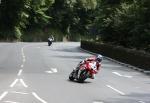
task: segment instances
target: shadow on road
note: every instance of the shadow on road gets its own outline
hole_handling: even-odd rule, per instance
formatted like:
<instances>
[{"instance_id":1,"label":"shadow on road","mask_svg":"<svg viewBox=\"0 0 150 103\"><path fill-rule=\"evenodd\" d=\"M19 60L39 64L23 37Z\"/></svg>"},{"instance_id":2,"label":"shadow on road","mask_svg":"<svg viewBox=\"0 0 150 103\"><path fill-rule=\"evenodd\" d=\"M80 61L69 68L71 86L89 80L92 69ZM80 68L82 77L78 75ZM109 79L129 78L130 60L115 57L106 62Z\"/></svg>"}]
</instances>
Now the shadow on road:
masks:
<instances>
[{"instance_id":1,"label":"shadow on road","mask_svg":"<svg viewBox=\"0 0 150 103\"><path fill-rule=\"evenodd\" d=\"M68 56L56 55L58 56L53 56L53 57L66 59L82 59L82 60L88 57L89 56Z\"/></svg>"},{"instance_id":2,"label":"shadow on road","mask_svg":"<svg viewBox=\"0 0 150 103\"><path fill-rule=\"evenodd\" d=\"M66 52L79 53L84 53L84 51L80 50L80 47L71 47L73 48L63 49L51 49L51 51Z\"/></svg>"},{"instance_id":3,"label":"shadow on road","mask_svg":"<svg viewBox=\"0 0 150 103\"><path fill-rule=\"evenodd\" d=\"M86 84L93 83L89 81L86 81L82 82L82 83L77 81L77 80L72 81L68 79L67 81L73 83Z\"/></svg>"}]
</instances>

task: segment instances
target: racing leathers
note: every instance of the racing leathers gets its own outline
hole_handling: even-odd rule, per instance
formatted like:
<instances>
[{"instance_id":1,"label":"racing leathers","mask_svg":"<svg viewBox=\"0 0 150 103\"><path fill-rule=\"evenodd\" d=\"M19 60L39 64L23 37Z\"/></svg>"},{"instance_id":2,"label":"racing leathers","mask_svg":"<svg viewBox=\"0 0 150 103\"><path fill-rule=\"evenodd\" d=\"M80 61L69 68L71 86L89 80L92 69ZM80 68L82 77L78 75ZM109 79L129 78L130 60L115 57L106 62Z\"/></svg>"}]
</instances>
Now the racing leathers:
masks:
<instances>
[{"instance_id":1,"label":"racing leathers","mask_svg":"<svg viewBox=\"0 0 150 103\"><path fill-rule=\"evenodd\" d=\"M97 74L100 69L101 65L101 62L97 61L97 60L96 56L91 56L93 57L87 58L79 63L76 69L74 70L78 71L80 68L79 67L84 64L86 64L86 62L88 62L93 63L92 68L93 69L94 69L96 73ZM95 74L91 73L91 77L89 78L94 79L95 75Z\"/></svg>"}]
</instances>

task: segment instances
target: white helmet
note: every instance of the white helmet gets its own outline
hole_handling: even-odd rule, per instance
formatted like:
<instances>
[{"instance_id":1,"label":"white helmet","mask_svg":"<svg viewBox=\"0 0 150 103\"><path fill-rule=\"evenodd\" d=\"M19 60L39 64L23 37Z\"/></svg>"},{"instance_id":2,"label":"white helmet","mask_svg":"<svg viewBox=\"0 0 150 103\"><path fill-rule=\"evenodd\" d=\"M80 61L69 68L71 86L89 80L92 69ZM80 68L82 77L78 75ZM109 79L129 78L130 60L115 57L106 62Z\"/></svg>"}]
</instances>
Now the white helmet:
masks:
<instances>
[{"instance_id":1,"label":"white helmet","mask_svg":"<svg viewBox=\"0 0 150 103\"><path fill-rule=\"evenodd\" d=\"M103 58L103 56L99 54L96 56L96 60L99 62L101 62Z\"/></svg>"}]
</instances>

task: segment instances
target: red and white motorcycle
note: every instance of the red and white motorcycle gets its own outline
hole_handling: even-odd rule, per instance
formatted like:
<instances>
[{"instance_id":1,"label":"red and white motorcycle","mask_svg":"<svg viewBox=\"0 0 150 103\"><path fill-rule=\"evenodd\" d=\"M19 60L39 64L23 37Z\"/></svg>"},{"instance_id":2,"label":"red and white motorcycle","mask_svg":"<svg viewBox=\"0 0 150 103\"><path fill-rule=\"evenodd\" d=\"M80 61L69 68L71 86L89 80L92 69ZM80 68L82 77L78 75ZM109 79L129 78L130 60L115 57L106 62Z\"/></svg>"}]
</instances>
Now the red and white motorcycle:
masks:
<instances>
[{"instance_id":1,"label":"red and white motorcycle","mask_svg":"<svg viewBox=\"0 0 150 103\"><path fill-rule=\"evenodd\" d=\"M76 68L76 69L71 72L69 76L69 79L72 81L76 79L78 82L83 82L88 78L92 78L92 75L95 75L97 73L96 66L96 62L94 61L90 62L87 62L81 65L79 64Z\"/></svg>"}]
</instances>

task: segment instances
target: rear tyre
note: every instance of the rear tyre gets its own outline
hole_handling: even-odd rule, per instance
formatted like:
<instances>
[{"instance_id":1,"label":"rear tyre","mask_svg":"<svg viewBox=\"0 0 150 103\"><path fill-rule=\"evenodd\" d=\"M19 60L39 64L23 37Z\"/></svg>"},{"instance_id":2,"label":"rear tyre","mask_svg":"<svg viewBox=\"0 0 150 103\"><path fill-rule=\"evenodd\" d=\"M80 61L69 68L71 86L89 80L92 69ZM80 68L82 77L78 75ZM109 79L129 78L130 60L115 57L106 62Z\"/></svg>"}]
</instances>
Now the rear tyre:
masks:
<instances>
[{"instance_id":1,"label":"rear tyre","mask_svg":"<svg viewBox=\"0 0 150 103\"><path fill-rule=\"evenodd\" d=\"M88 71L84 70L83 71L82 70L78 79L77 79L79 83L83 83L87 78L87 72Z\"/></svg>"},{"instance_id":2,"label":"rear tyre","mask_svg":"<svg viewBox=\"0 0 150 103\"><path fill-rule=\"evenodd\" d=\"M48 41L48 46L51 46L52 42L50 41Z\"/></svg>"}]
</instances>

